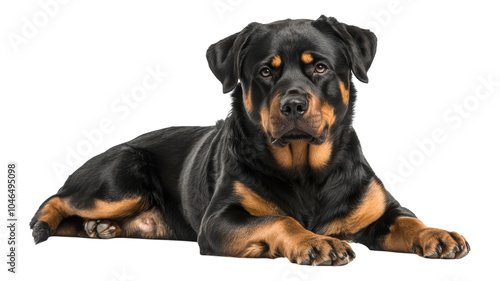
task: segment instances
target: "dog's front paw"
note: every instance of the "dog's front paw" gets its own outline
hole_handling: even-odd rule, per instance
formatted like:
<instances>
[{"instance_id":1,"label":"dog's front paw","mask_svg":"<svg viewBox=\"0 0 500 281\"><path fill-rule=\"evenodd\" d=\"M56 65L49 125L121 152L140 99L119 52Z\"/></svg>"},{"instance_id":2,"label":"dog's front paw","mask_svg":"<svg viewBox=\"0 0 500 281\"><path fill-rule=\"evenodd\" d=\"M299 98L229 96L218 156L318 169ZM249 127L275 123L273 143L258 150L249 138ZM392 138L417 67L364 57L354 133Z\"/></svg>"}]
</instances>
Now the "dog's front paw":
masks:
<instances>
[{"instance_id":1,"label":"dog's front paw","mask_svg":"<svg viewBox=\"0 0 500 281\"><path fill-rule=\"evenodd\" d=\"M413 240L411 248L412 251L420 256L428 258L458 259L466 256L470 250L470 245L463 236L455 232L449 232L441 229L431 228L424 228L417 233Z\"/></svg>"},{"instance_id":2,"label":"dog's front paw","mask_svg":"<svg viewBox=\"0 0 500 281\"><path fill-rule=\"evenodd\" d=\"M344 265L352 261L355 257L354 251L352 249L346 241L341 240L327 236L313 234L303 237L291 245L289 250L285 254L290 261L298 264L307 265Z\"/></svg>"}]
</instances>

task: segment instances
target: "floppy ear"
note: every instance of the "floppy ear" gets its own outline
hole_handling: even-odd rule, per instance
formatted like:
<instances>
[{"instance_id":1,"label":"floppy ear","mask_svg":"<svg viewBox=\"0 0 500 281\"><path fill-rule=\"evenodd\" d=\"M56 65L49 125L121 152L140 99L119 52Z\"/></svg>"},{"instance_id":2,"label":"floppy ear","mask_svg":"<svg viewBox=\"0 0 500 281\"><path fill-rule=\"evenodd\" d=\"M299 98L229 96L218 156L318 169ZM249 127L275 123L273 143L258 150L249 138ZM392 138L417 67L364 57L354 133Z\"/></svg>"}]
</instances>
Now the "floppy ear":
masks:
<instances>
[{"instance_id":1,"label":"floppy ear","mask_svg":"<svg viewBox=\"0 0 500 281\"><path fill-rule=\"evenodd\" d=\"M335 18L331 17L326 18L323 14L317 21L322 22L322 21L328 23L335 33L347 44L351 65L352 72L361 82L368 83L367 72L371 65L376 52L377 39L374 33L368 30L338 22Z\"/></svg>"},{"instance_id":2,"label":"floppy ear","mask_svg":"<svg viewBox=\"0 0 500 281\"><path fill-rule=\"evenodd\" d=\"M208 49L206 55L210 69L217 78L223 85L223 93L229 92L236 87L240 73L241 63L241 54L247 42L250 35L257 25L260 25L257 23L251 23L241 31L217 42L217 43L211 45Z\"/></svg>"}]
</instances>

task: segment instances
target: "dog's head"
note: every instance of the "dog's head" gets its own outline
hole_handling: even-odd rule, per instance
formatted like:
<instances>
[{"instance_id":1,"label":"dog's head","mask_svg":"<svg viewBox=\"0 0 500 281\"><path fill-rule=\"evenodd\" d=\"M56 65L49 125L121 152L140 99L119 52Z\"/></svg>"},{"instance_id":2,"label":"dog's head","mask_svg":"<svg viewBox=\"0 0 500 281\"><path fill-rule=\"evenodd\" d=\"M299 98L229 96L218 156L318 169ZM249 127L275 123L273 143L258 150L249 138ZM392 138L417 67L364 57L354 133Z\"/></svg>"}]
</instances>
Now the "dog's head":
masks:
<instances>
[{"instance_id":1,"label":"dog's head","mask_svg":"<svg viewBox=\"0 0 500 281\"><path fill-rule=\"evenodd\" d=\"M342 120L349 106L350 98L351 72L362 82L368 82L367 72L375 55L376 45L376 36L369 31L338 22L335 18L322 16L317 20L286 20L267 24L251 23L241 31L210 46L207 52L207 57L211 70L223 85L223 92L232 91L240 81L242 86L244 107L251 121L261 127L268 136L271 144L277 147L283 147L294 141L305 141L311 144L319 145L325 142L329 137L332 126Z\"/></svg>"}]
</instances>

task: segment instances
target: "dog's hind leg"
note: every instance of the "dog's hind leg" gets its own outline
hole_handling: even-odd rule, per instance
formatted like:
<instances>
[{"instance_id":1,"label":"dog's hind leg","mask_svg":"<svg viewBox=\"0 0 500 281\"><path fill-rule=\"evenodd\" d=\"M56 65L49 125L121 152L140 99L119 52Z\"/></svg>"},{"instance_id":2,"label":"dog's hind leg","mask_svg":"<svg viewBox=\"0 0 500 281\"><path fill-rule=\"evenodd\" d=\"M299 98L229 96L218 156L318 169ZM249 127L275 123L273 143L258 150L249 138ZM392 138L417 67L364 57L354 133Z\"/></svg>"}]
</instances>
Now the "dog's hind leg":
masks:
<instances>
[{"instance_id":1,"label":"dog's hind leg","mask_svg":"<svg viewBox=\"0 0 500 281\"><path fill-rule=\"evenodd\" d=\"M45 241L48 237L54 233L61 222L65 217L69 217L67 203L60 198L56 196L52 196L44 202L36 213L31 222L30 225L33 231L32 234L36 244Z\"/></svg>"},{"instance_id":2,"label":"dog's hind leg","mask_svg":"<svg viewBox=\"0 0 500 281\"><path fill-rule=\"evenodd\" d=\"M119 222L126 218L133 217L155 206L163 206L162 185L157 175L156 167L149 151L126 144L123 144L112 148L105 152L92 158L70 176L58 192L43 203L32 220L30 225L33 230L33 236L36 244L45 241L50 235L67 234L71 236L78 236L75 229L67 225L66 219L72 216L77 216L86 220L107 220ZM58 232L58 227L62 221L65 227ZM103 225L100 229L107 226Z\"/></svg>"},{"instance_id":3,"label":"dog's hind leg","mask_svg":"<svg viewBox=\"0 0 500 281\"><path fill-rule=\"evenodd\" d=\"M135 197L125 198L118 201L107 201L95 199L90 207L86 208L76 208L71 203L71 197L67 198L62 198L58 196L53 196L44 202L32 220L30 225L33 230L33 236L36 244L45 241L50 235L59 235L70 234L67 236L78 236L77 233L67 233L63 231L66 227L58 232L58 228L63 219L76 216L86 219L98 219L119 220L139 213L147 208L147 204L143 202L142 197Z\"/></svg>"}]
</instances>

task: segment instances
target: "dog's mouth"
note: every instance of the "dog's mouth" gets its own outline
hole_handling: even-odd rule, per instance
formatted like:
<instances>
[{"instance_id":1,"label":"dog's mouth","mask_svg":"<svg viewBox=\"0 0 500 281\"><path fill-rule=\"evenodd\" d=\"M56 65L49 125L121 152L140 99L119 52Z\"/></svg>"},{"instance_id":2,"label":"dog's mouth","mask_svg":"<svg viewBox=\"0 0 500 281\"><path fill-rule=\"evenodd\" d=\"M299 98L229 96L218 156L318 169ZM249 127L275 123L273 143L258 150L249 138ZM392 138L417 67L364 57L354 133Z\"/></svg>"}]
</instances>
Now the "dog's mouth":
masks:
<instances>
[{"instance_id":1,"label":"dog's mouth","mask_svg":"<svg viewBox=\"0 0 500 281\"><path fill-rule=\"evenodd\" d=\"M308 133L296 128L294 128L282 134L278 137L273 137L269 132L269 137L272 145L276 146L283 147L294 141L304 141L308 143L318 145L322 144L326 141L328 134L328 129L329 128L325 127L321 134L315 137L313 134Z\"/></svg>"}]
</instances>

